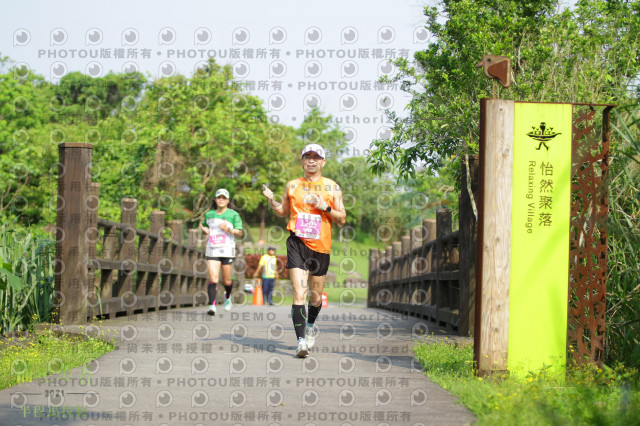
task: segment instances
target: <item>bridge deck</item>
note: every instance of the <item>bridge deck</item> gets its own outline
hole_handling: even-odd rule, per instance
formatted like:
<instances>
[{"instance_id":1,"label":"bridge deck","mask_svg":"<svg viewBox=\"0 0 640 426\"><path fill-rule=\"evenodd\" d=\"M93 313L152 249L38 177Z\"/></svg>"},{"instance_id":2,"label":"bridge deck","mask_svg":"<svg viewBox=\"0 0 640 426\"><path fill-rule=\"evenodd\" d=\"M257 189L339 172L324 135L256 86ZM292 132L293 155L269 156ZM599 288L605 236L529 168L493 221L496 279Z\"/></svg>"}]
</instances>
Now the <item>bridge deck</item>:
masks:
<instances>
[{"instance_id":1,"label":"bridge deck","mask_svg":"<svg viewBox=\"0 0 640 426\"><path fill-rule=\"evenodd\" d=\"M422 372L411 350L414 339L424 339L425 321L376 309L328 307L322 310L317 323L321 329L316 345L307 359L295 358L295 337L290 317L290 307L247 306L235 306L229 313L220 308L216 317L205 316L205 307L185 308L134 315L103 322L99 327L110 335L118 329L118 348L88 366L0 391L0 418L3 424L118 425L127 424L206 425L211 424L350 425L394 424L467 424L475 422L473 415L444 390L430 382ZM49 406L60 407L51 412L66 412L71 418L36 419L33 412L49 413ZM428 329L430 338L442 338L445 334L440 330ZM89 333L98 333L96 325L88 328ZM86 418L78 417L84 410Z\"/></svg>"}]
</instances>

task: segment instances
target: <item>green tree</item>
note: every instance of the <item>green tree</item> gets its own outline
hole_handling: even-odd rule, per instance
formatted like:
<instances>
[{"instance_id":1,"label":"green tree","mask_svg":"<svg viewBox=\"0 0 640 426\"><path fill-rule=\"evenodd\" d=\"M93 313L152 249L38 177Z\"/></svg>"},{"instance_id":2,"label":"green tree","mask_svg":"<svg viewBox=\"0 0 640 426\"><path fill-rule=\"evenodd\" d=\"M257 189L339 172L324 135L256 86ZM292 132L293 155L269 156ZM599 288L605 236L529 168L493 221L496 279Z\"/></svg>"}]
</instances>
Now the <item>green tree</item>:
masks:
<instances>
[{"instance_id":1,"label":"green tree","mask_svg":"<svg viewBox=\"0 0 640 426\"><path fill-rule=\"evenodd\" d=\"M51 166L55 164L49 144L50 135L45 126L48 120L46 107L50 93L50 85L40 76L34 74L25 68L10 66L9 58L1 58L0 69L7 72L0 74L0 219L5 222L11 222L17 219L25 224L37 224L43 219L43 211L48 205L48 193L46 189Z\"/></svg>"},{"instance_id":2,"label":"green tree","mask_svg":"<svg viewBox=\"0 0 640 426\"><path fill-rule=\"evenodd\" d=\"M139 97L147 79L139 72L117 74L110 71L105 77L93 77L77 72L71 72L62 77L58 84L54 86L54 95L51 100L52 108L52 121L63 123L78 122L84 122L88 121L94 123L120 111L123 106L127 108L134 104Z\"/></svg>"},{"instance_id":3,"label":"green tree","mask_svg":"<svg viewBox=\"0 0 640 426\"><path fill-rule=\"evenodd\" d=\"M392 80L401 82L404 90L411 96L406 117L389 111L393 124L393 136L386 140L377 140L372 143L371 166L378 174L397 165L401 179L418 173L431 173L443 167L449 159L477 149L479 99L490 96L525 101L623 103L633 94L627 88L638 76L639 66L640 3L617 0L579 0L574 10L557 8L553 0L523 2L512 0L442 0L437 7L425 7L426 25L434 40L425 51L416 52L413 62L401 58L395 61L400 71ZM495 81L490 81L475 66L485 53L511 57L514 81L511 88L501 90Z\"/></svg>"}]
</instances>

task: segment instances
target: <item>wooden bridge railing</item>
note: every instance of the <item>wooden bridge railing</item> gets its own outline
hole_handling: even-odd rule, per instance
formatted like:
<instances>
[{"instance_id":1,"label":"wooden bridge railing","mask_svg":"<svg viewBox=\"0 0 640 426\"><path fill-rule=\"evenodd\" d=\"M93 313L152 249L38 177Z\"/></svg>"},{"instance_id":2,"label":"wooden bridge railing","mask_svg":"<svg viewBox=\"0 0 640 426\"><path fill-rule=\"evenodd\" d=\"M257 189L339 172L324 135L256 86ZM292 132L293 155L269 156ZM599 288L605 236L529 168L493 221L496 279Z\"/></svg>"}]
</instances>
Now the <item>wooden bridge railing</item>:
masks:
<instances>
[{"instance_id":1,"label":"wooden bridge railing","mask_svg":"<svg viewBox=\"0 0 640 426\"><path fill-rule=\"evenodd\" d=\"M183 242L184 222L176 220L165 222L165 212L152 211L149 231L137 228L137 199L123 198L121 202L121 223L98 218L100 184L91 182L91 144L65 143L59 145L58 207L56 241L56 297L58 309L58 320L64 324L77 324L99 315L110 318L119 315L207 303L207 266L202 247L203 240L199 229L189 229L187 242ZM238 285L244 282L244 271L236 270ZM244 262L237 262L234 267L244 269ZM243 257L243 249L240 245L237 256Z\"/></svg>"},{"instance_id":2,"label":"wooden bridge railing","mask_svg":"<svg viewBox=\"0 0 640 426\"><path fill-rule=\"evenodd\" d=\"M369 264L369 288L367 305L409 315L421 317L462 335L468 335L473 333L475 311L474 307L475 293L476 223L470 198L467 191L467 173L463 163L461 193L459 204L459 230L452 232L452 215L450 210L443 209L436 212L436 219L423 219L422 226L412 229L409 235L403 236L399 242L394 242L384 250L371 250ZM477 195L477 158L473 156L470 160L471 190Z\"/></svg>"},{"instance_id":3,"label":"wooden bridge railing","mask_svg":"<svg viewBox=\"0 0 640 426\"><path fill-rule=\"evenodd\" d=\"M200 246L199 236L200 231L196 229L188 230L188 243L182 243L183 221L169 221L166 227L164 223L164 211L153 211L151 219L151 230L147 231L136 228L137 199L123 198L121 206L121 223L114 222L97 218L97 227L89 228L91 233L89 250L96 254L90 257L89 273L88 316L106 315L110 318L120 313L131 314L137 310L143 310L176 307L206 303L207 264ZM102 241L101 253L96 249L97 241ZM167 230L172 235L168 238L163 235ZM96 184L92 182L92 188L98 189ZM94 277L99 270L100 277Z\"/></svg>"}]
</instances>

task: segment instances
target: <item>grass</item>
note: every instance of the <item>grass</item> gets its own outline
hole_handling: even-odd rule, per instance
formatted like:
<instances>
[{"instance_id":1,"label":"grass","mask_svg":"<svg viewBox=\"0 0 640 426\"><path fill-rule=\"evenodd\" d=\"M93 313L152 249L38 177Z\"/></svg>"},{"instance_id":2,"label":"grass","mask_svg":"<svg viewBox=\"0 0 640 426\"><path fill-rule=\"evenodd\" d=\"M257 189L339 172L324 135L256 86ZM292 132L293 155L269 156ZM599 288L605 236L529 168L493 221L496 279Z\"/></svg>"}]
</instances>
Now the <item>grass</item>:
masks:
<instances>
[{"instance_id":1,"label":"grass","mask_svg":"<svg viewBox=\"0 0 640 426\"><path fill-rule=\"evenodd\" d=\"M49 330L37 335L28 334L24 337L11 338L0 342L0 390L20 383L27 382L53 374L61 373L86 364L108 352L114 350L114 344L95 337L86 337L82 335L57 334Z\"/></svg>"},{"instance_id":2,"label":"grass","mask_svg":"<svg viewBox=\"0 0 640 426\"><path fill-rule=\"evenodd\" d=\"M544 371L530 375L523 380L512 377L478 378L473 373L473 346L452 344L445 341L431 343L419 343L413 349L417 358L432 381L460 398L460 402L470 409L478 418L478 424L497 425L554 425L577 424L610 425L640 425L640 396L638 371L620 366L613 369L606 367L602 370L591 367L580 369L570 369L564 381Z\"/></svg>"}]
</instances>

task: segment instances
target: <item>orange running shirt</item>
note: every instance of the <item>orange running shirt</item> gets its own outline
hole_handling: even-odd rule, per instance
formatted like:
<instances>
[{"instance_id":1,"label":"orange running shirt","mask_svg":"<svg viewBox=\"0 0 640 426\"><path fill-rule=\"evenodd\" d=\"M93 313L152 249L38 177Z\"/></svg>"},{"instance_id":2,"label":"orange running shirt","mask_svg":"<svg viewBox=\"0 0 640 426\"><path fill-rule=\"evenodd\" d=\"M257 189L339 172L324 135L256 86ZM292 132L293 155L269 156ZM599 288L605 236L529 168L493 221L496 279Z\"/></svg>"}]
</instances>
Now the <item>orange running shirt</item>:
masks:
<instances>
[{"instance_id":1,"label":"orange running shirt","mask_svg":"<svg viewBox=\"0 0 640 426\"><path fill-rule=\"evenodd\" d=\"M332 209L335 208L334 203L334 191L338 186L333 180L323 177L319 182L310 182L305 180L305 178L299 178L289 182L288 196L290 200L291 211L287 229L295 233L299 236L306 246L315 251L321 253L330 254L331 244L331 230L332 220L329 214L317 209L313 204L305 203L305 195L314 192L319 195ZM319 229L319 238L314 238L313 225L310 229L302 230L302 222L313 222L314 219L319 220L320 224Z\"/></svg>"}]
</instances>

